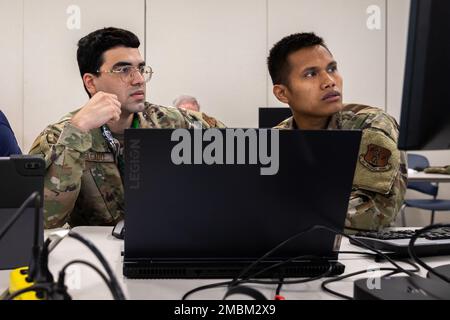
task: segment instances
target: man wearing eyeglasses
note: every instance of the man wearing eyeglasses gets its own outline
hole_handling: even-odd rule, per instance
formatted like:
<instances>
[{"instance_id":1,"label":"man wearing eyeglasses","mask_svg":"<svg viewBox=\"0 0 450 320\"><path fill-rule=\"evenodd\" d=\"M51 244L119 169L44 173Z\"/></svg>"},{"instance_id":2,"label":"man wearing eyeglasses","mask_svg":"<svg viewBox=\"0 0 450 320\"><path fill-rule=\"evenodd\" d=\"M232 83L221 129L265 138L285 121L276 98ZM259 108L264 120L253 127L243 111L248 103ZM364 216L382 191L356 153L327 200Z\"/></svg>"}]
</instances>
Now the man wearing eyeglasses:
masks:
<instances>
[{"instance_id":1,"label":"man wearing eyeglasses","mask_svg":"<svg viewBox=\"0 0 450 320\"><path fill-rule=\"evenodd\" d=\"M124 173L124 157L123 153L124 129L129 128L198 128L225 127L222 123L202 113L158 106L146 102L146 85L153 73L152 68L146 65L138 49L140 43L136 35L126 30L114 28L105 28L93 32L80 40L78 44L77 59L85 89L90 99L84 106L62 118L58 123L48 126L36 139L29 153L42 155L46 159L47 171L45 181L45 197L44 206L45 228L61 227L67 223L72 227L83 225L113 225L124 217L124 196L122 180Z\"/></svg>"}]
</instances>

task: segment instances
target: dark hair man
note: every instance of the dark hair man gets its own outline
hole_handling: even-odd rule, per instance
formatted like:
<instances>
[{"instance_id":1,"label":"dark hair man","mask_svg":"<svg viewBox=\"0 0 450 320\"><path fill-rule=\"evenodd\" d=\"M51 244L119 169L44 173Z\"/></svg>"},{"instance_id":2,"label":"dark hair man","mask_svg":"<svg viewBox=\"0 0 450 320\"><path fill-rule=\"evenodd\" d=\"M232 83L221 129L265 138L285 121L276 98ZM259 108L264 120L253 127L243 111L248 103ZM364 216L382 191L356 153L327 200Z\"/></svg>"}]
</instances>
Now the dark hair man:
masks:
<instances>
[{"instance_id":1,"label":"dark hair man","mask_svg":"<svg viewBox=\"0 0 450 320\"><path fill-rule=\"evenodd\" d=\"M285 37L272 48L268 60L269 72L273 82L273 92L278 100L290 106L293 116L275 127L281 129L305 129L312 130L329 129L342 130L361 129L363 133L348 211L346 226L361 229L377 229L389 225L395 218L403 202L407 183L406 154L397 150L398 125L394 119L380 109L358 104L342 104L343 81L334 58L322 39L312 33L299 33Z\"/></svg>"},{"instance_id":2,"label":"dark hair man","mask_svg":"<svg viewBox=\"0 0 450 320\"><path fill-rule=\"evenodd\" d=\"M58 123L48 126L36 139L31 149L30 154L40 154L45 158L47 167L44 208L45 224L47 228L59 227L67 223L72 227L82 225L112 225L124 218L124 199L122 179L124 173L123 136L125 128L166 128L223 127L222 123L202 113L191 113L185 110L157 106L146 102L146 84L150 79L153 72L143 59L138 48L140 43L136 35L126 30L115 28L105 28L93 32L81 39L78 44L77 59L84 86L90 98L84 106L62 118Z\"/></svg>"}]
</instances>

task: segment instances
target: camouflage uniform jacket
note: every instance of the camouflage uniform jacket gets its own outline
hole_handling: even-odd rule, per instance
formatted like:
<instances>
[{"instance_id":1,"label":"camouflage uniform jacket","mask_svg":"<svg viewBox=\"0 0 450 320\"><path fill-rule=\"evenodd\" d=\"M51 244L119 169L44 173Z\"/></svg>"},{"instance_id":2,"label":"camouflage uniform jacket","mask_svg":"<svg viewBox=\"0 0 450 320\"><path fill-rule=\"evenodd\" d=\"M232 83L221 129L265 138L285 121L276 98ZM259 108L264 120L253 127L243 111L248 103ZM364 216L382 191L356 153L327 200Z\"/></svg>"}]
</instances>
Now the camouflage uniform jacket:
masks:
<instances>
[{"instance_id":1,"label":"camouflage uniform jacket","mask_svg":"<svg viewBox=\"0 0 450 320\"><path fill-rule=\"evenodd\" d=\"M380 109L362 105L350 104L344 106L343 110L333 115L330 120L327 129L342 130L348 130L357 129L362 130L362 137L348 210L346 226L361 229L378 229L389 225L395 218L403 203L407 182L407 165L405 153L397 150L398 130L398 125L395 120ZM293 129L297 128L292 116L274 128L283 129Z\"/></svg>"},{"instance_id":2,"label":"camouflage uniform jacket","mask_svg":"<svg viewBox=\"0 0 450 320\"><path fill-rule=\"evenodd\" d=\"M121 177L114 156L111 152L100 128L94 129L85 134L70 124L70 120L78 110L62 118L58 123L48 126L37 138L31 148L30 154L42 155L46 162L47 171L45 176L44 205L45 228L61 227L67 223L72 227L83 225L113 225L124 217L124 192ZM147 103L144 111L138 114L140 128L189 128L200 127L200 123L203 128L218 127L225 127L222 123L202 113L182 110L177 108L156 106Z\"/></svg>"}]
</instances>

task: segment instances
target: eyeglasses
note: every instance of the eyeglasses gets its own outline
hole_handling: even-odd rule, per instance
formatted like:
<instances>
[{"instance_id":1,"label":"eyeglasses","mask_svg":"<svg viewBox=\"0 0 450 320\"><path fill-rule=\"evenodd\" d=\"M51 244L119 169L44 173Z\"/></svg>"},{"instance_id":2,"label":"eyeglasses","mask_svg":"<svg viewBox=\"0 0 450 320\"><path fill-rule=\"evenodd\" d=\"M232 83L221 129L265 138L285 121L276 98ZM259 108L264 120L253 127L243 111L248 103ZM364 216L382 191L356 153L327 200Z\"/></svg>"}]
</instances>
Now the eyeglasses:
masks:
<instances>
[{"instance_id":1,"label":"eyeglasses","mask_svg":"<svg viewBox=\"0 0 450 320\"><path fill-rule=\"evenodd\" d=\"M98 73L106 73L115 74L120 76L121 80L127 83L132 81L138 71L141 76L142 76L145 82L147 82L151 79L153 72L152 68L149 66L141 66L137 67L133 66L126 65L128 66L121 66L114 69L110 70L103 71L97 70Z\"/></svg>"}]
</instances>

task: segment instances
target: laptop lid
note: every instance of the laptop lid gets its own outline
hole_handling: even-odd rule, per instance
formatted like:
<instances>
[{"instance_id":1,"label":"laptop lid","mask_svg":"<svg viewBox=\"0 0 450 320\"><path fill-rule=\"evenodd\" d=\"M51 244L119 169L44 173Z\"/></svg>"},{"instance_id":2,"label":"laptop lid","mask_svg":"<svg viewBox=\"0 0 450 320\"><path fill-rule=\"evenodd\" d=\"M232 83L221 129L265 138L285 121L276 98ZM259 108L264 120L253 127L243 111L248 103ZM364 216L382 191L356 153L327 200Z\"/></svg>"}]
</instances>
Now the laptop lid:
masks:
<instances>
[{"instance_id":1,"label":"laptop lid","mask_svg":"<svg viewBox=\"0 0 450 320\"><path fill-rule=\"evenodd\" d=\"M32 193L38 191L41 195L41 199L43 199L43 195L45 168L45 163L43 159L32 156L21 155L8 158L0 158L0 230L4 227L22 204ZM34 208L31 207L26 209L5 235L0 241L0 269L12 269L27 266L30 261L33 242L35 214ZM40 227L39 234L41 245L43 241L43 216L42 211L38 218Z\"/></svg>"},{"instance_id":2,"label":"laptop lid","mask_svg":"<svg viewBox=\"0 0 450 320\"><path fill-rule=\"evenodd\" d=\"M125 131L125 154L126 160L125 181L125 261L199 261L253 261L283 241L312 226L320 224L343 230L361 136L361 131L287 131L256 129L211 129L207 130L163 129L130 129ZM335 251L335 234L320 230L305 235L280 248L270 258L274 260L283 260L305 254L312 254L328 258L337 258Z\"/></svg>"}]
</instances>

